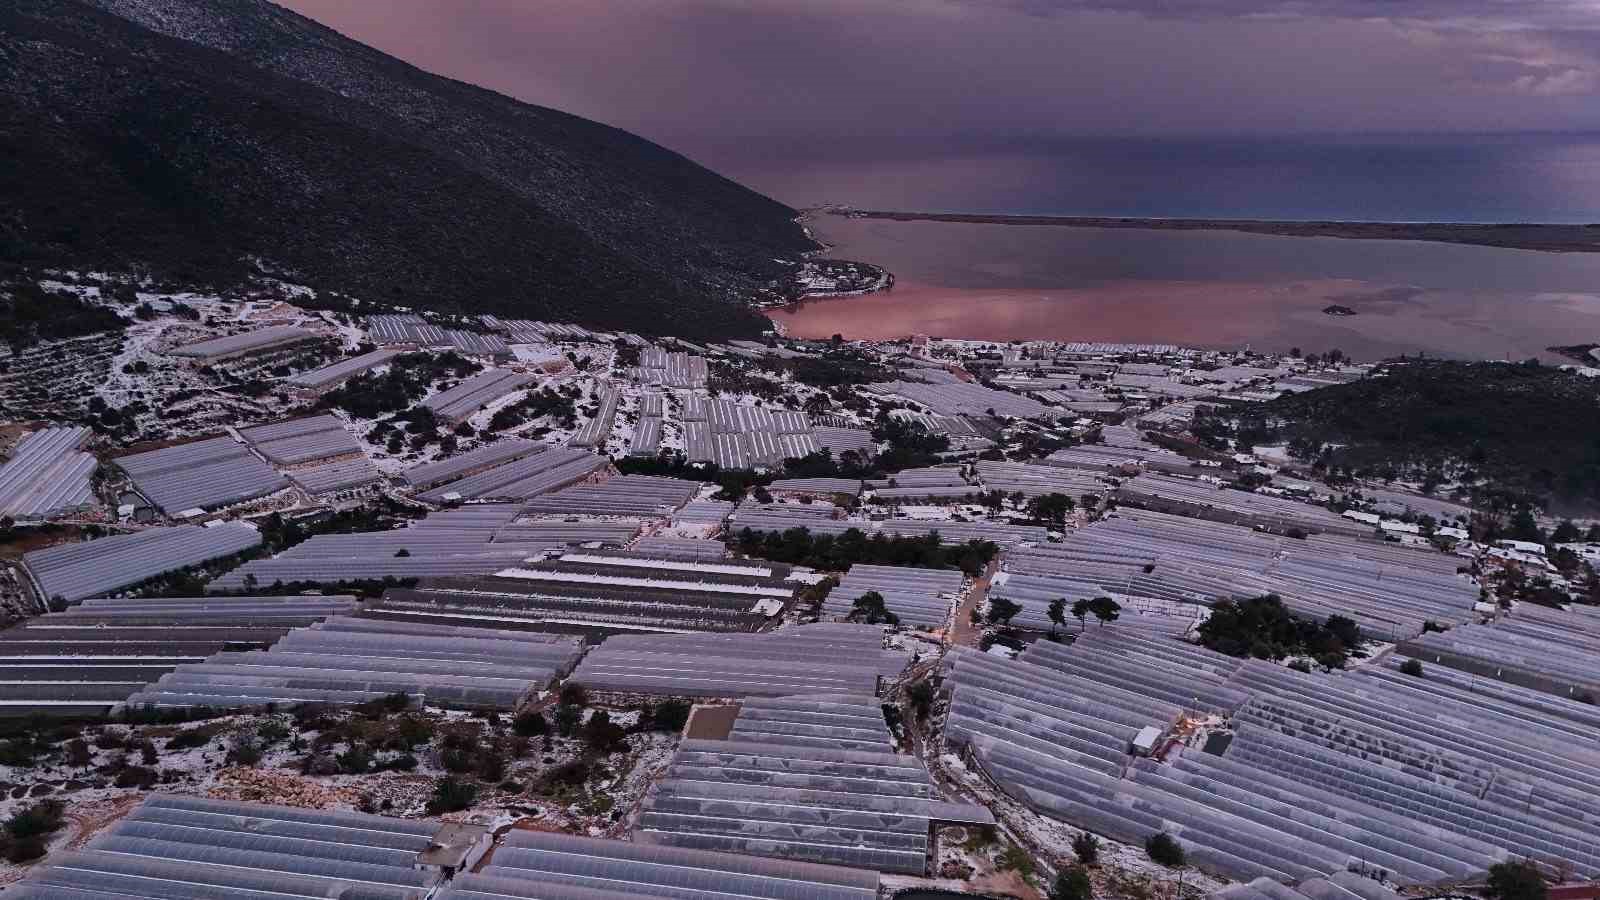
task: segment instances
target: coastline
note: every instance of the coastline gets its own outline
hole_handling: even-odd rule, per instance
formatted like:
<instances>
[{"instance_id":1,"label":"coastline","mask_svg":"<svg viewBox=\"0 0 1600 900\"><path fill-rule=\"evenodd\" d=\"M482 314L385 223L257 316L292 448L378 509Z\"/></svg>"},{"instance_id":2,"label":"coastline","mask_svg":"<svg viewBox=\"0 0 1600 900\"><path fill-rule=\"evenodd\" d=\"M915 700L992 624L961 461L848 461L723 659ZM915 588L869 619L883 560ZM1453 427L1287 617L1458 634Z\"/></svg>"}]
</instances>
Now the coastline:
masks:
<instances>
[{"instance_id":1,"label":"coastline","mask_svg":"<svg viewBox=\"0 0 1600 900\"><path fill-rule=\"evenodd\" d=\"M817 212L848 218L917 222L1041 226L1076 228L1182 231L1229 231L1269 236L1416 241L1559 253L1600 253L1600 225L1369 222L1059 216L998 215L869 210L828 207Z\"/></svg>"}]
</instances>

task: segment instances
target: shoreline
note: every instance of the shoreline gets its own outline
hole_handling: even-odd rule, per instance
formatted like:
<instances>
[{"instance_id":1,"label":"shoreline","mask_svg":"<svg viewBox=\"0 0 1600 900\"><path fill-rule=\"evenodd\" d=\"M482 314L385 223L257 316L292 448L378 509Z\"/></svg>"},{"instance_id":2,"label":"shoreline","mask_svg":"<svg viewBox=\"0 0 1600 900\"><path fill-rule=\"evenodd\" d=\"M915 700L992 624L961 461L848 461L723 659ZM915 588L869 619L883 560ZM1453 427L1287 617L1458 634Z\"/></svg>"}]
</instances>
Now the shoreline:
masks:
<instances>
[{"instance_id":1,"label":"shoreline","mask_svg":"<svg viewBox=\"0 0 1600 900\"><path fill-rule=\"evenodd\" d=\"M1318 237L1360 240L1404 240L1556 253L1600 253L1600 225L1427 223L1113 217L1000 215L864 210L830 207L816 212L848 218L962 224L1012 225L1167 231L1225 231L1281 237Z\"/></svg>"}]
</instances>

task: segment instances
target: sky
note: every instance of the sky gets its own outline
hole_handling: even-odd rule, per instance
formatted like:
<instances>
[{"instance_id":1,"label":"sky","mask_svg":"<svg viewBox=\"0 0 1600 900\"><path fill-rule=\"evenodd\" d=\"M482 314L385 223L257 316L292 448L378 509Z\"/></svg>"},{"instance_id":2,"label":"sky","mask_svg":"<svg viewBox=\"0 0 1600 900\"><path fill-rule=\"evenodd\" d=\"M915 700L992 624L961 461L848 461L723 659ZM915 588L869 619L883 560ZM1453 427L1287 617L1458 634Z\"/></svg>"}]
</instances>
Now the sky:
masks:
<instances>
[{"instance_id":1,"label":"sky","mask_svg":"<svg viewBox=\"0 0 1600 900\"><path fill-rule=\"evenodd\" d=\"M281 0L284 5L422 68L635 131L718 167L751 167L756 159L915 156L895 149L939 145L994 149L1062 138L1129 135L1148 137L1600 130L1600 0L383 0Z\"/></svg>"}]
</instances>

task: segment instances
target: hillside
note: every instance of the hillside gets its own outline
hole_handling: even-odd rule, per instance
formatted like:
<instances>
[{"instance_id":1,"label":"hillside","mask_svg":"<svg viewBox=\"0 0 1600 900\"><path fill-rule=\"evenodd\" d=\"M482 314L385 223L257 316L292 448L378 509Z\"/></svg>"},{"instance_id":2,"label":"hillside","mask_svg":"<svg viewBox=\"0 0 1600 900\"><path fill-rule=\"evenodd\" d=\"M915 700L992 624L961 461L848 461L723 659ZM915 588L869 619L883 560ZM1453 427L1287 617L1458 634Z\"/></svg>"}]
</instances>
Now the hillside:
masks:
<instances>
[{"instance_id":1,"label":"hillside","mask_svg":"<svg viewBox=\"0 0 1600 900\"><path fill-rule=\"evenodd\" d=\"M1300 445L1336 445L1327 461L1369 475L1395 474L1423 478L1430 471L1449 479L1463 475L1480 479L1479 492L1520 495L1566 509L1600 509L1600 386L1595 380L1537 364L1517 364L1411 361L1385 366L1378 375L1350 383L1282 397L1243 413L1242 428L1258 429L1251 440L1281 440Z\"/></svg>"},{"instance_id":2,"label":"hillside","mask_svg":"<svg viewBox=\"0 0 1600 900\"><path fill-rule=\"evenodd\" d=\"M788 208L632 134L421 71L262 0L19 0L0 10L0 184L8 202L0 217L0 260L12 267L146 268L159 277L224 286L237 282L252 262L310 285L387 302L655 331L670 308L672 330L691 337L751 333L761 324L745 307L785 268L777 262L813 248Z\"/></svg>"}]
</instances>

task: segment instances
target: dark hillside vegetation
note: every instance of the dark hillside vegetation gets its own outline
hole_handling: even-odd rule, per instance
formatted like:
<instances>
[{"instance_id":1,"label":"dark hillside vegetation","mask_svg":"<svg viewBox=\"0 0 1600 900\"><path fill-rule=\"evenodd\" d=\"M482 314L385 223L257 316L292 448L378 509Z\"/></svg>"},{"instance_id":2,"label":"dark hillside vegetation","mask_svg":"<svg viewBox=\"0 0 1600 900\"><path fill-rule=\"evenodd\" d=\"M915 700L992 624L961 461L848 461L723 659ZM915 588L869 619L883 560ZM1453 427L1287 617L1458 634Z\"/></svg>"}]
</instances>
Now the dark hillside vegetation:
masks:
<instances>
[{"instance_id":1,"label":"dark hillside vegetation","mask_svg":"<svg viewBox=\"0 0 1600 900\"><path fill-rule=\"evenodd\" d=\"M814 248L787 208L634 135L422 72L262 0L157 0L153 2L18 0L0 8L0 194L0 263L13 271L58 267L142 272L196 286L231 287L251 273L253 264L320 289L427 308L579 321L601 328L657 331L667 306L675 333L703 337L755 335L763 322L746 308L797 254Z\"/></svg>"},{"instance_id":2,"label":"dark hillside vegetation","mask_svg":"<svg viewBox=\"0 0 1600 900\"><path fill-rule=\"evenodd\" d=\"M14 284L0 285L0 341L14 353L38 343L104 332L121 332L126 322L109 308L85 301L68 292L48 292L30 281L20 281Z\"/></svg>"},{"instance_id":3,"label":"dark hillside vegetation","mask_svg":"<svg viewBox=\"0 0 1600 900\"><path fill-rule=\"evenodd\" d=\"M1266 404L1232 411L1241 438L1250 442L1286 441L1294 454L1324 469L1381 478L1414 477L1425 482L1459 478L1463 483L1477 482L1479 499L1501 498L1506 506L1524 500L1562 507L1600 508L1600 385L1594 380L1535 363L1512 364L1427 361L1387 364L1379 373L1356 382L1281 397Z\"/></svg>"}]
</instances>

